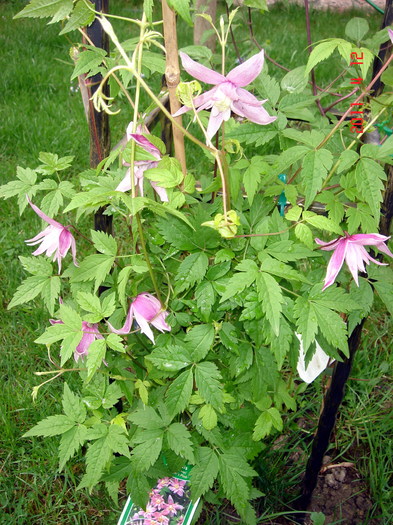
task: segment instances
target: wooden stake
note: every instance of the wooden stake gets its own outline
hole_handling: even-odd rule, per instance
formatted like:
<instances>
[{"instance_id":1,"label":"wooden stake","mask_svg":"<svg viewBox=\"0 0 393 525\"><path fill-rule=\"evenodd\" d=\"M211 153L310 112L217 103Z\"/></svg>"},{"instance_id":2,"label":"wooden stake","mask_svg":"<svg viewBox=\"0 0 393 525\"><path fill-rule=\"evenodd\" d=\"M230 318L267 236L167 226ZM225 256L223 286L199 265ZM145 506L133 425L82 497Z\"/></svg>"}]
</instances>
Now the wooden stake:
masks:
<instances>
[{"instance_id":1,"label":"wooden stake","mask_svg":"<svg viewBox=\"0 0 393 525\"><path fill-rule=\"evenodd\" d=\"M175 94L176 88L180 81L180 72L178 54L177 34L176 23L176 16L173 10L169 8L166 0L162 0L162 6L164 33L164 40L166 51L166 62L165 77L169 93L170 105L170 111L173 115L181 106L181 105ZM172 126L174 144L175 156L180 163L183 173L186 174L186 160L183 134L177 128ZM176 118L181 125L182 121L180 116Z\"/></svg>"}]
</instances>

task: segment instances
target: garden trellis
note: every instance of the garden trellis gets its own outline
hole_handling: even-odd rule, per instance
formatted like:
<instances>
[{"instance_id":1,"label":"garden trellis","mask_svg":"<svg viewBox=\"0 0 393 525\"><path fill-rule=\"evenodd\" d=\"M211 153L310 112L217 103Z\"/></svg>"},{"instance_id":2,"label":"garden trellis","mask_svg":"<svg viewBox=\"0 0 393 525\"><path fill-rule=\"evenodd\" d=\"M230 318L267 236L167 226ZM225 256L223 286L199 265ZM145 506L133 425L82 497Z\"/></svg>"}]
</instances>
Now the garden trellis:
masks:
<instances>
[{"instance_id":1,"label":"garden trellis","mask_svg":"<svg viewBox=\"0 0 393 525\"><path fill-rule=\"evenodd\" d=\"M51 355L61 357L53 376L80 375L80 388L72 391L65 382L62 415L52 416L38 424L27 435L61 435L60 454L61 467L86 443L86 473L79 486L91 489L102 479L111 490L124 477L135 500L143 507L150 489L159 477L169 476L191 463L191 489L194 500L211 489L230 499L245 522L256 522L249 500L259 494L250 482L256 474L252 467L264 439L283 429L287 411L296 411L298 352L304 352L306 364L313 358L317 342L329 356L338 360L324 410L336 411L341 393L333 391L336 380L344 385L361 333L361 326L371 307L376 292L391 310L392 272L363 247L389 255L388 245L392 139L387 137L380 144L361 144L358 139L383 120L391 125L391 92L378 92L366 105L364 100L379 78L391 87L391 44L384 44L386 61L367 83L363 81L381 42L390 42L387 29L365 44L366 26L357 19L347 25L347 39L332 39L313 46L307 66L285 76L280 86L263 68L263 52L249 47L245 61L237 65L224 55L232 38L230 26L236 16L249 16L233 11L214 28L221 43L223 63L202 47L187 49L181 53L184 70L196 78L192 82L181 83L177 91L188 124L186 129L176 121L158 93L155 77L162 74L162 41L150 2L145 2L141 20L130 20L134 38L121 42L115 34L116 19L99 15L87 0L50 2L34 0L22 11L21 16L49 16L63 23L63 33L92 23L106 32L114 46L110 57L87 43L76 55L76 70L92 88L89 118L100 119L104 114L91 108L116 112L116 89L109 100L108 83L115 73L124 99L132 82L132 117L125 147L109 152L107 139L101 155L90 163L96 170L81 174L81 190L71 197L63 213L77 213L71 228L50 201L38 198L50 183L36 180L66 169L71 160L48 155L27 184L11 183L0 190L5 197L18 194L22 204L28 195L33 208L49 225L30 242L41 244L34 255L46 254L61 263L62 271L43 257L22 257L22 263L32 275L20 286L9 306L14 307L41 294L53 320L37 341L50 347ZM344 123L352 108L343 111L341 121L330 123L321 102L325 96L312 79L314 95L309 94L306 74L336 51L343 57L347 79L362 79L349 99L348 86L338 85L341 103L363 104L363 125L357 138ZM196 145L186 163L168 155L169 147L144 127L144 114L160 109L179 132ZM107 225L114 219L116 239L108 226L91 232L91 247L82 254L79 235L88 236L85 216L98 211ZM315 448L323 452L330 430L322 416ZM187 2L168 2L188 24L191 20ZM282 218L275 205L283 190L288 201ZM67 255L76 240L78 267ZM351 53L365 57L362 63L350 65ZM325 278L327 265L333 271L335 284ZM128 177L130 190L121 191L118 186ZM318 459L309 468L314 478L319 469ZM320 250L312 239L317 235L325 243ZM385 8L385 25L389 25L390 4ZM370 262L368 275L358 274ZM286 172L287 183L278 177Z\"/></svg>"}]
</instances>

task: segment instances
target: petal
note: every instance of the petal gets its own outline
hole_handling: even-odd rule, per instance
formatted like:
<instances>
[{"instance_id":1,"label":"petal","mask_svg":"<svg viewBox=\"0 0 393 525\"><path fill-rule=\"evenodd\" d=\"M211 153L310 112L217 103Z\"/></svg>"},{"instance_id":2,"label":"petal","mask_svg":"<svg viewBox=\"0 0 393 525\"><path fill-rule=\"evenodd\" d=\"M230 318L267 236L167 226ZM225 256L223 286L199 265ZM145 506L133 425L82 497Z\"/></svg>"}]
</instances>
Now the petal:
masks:
<instances>
[{"instance_id":1,"label":"petal","mask_svg":"<svg viewBox=\"0 0 393 525\"><path fill-rule=\"evenodd\" d=\"M393 45L393 30L389 28L388 29L388 33L390 38L392 42Z\"/></svg>"},{"instance_id":2,"label":"petal","mask_svg":"<svg viewBox=\"0 0 393 525\"><path fill-rule=\"evenodd\" d=\"M357 286L359 286L358 277L358 271L365 272L365 268L363 263L363 259L361 251L363 247L352 244L352 246L349 241L346 244L346 249L345 260L350 271L354 279Z\"/></svg>"},{"instance_id":3,"label":"petal","mask_svg":"<svg viewBox=\"0 0 393 525\"><path fill-rule=\"evenodd\" d=\"M262 51L250 58L246 61L233 69L230 72L226 77L226 78L238 87L243 87L247 85L253 81L260 73L263 67L264 61L264 49Z\"/></svg>"},{"instance_id":4,"label":"petal","mask_svg":"<svg viewBox=\"0 0 393 525\"><path fill-rule=\"evenodd\" d=\"M76 259L76 242L74 237L72 235L71 244L71 251L74 265L76 266L80 266L79 265Z\"/></svg>"},{"instance_id":5,"label":"petal","mask_svg":"<svg viewBox=\"0 0 393 525\"><path fill-rule=\"evenodd\" d=\"M133 319L133 313L132 306L130 306L126 319L125 323L122 328L118 329L115 329L108 321L107 323L110 330L112 332L119 335L125 335L130 333Z\"/></svg>"},{"instance_id":6,"label":"petal","mask_svg":"<svg viewBox=\"0 0 393 525\"><path fill-rule=\"evenodd\" d=\"M135 312L135 318L141 330L141 333L145 334L152 342L154 345L154 342L155 344L154 335L146 319L141 314L136 311Z\"/></svg>"},{"instance_id":7,"label":"petal","mask_svg":"<svg viewBox=\"0 0 393 525\"><path fill-rule=\"evenodd\" d=\"M202 82L215 85L225 81L226 80L224 76L198 63L193 60L184 52L179 52L183 67L189 74L198 80L202 81Z\"/></svg>"},{"instance_id":8,"label":"petal","mask_svg":"<svg viewBox=\"0 0 393 525\"><path fill-rule=\"evenodd\" d=\"M28 201L33 210L46 222L57 228L63 228L63 225L47 216L46 214L35 205L32 202L26 194L26 196Z\"/></svg>"},{"instance_id":9,"label":"petal","mask_svg":"<svg viewBox=\"0 0 393 525\"><path fill-rule=\"evenodd\" d=\"M380 234L354 234L356 235L351 235L349 238L349 242L354 244L365 245L377 245L384 242L385 241L386 241L391 238Z\"/></svg>"},{"instance_id":10,"label":"petal","mask_svg":"<svg viewBox=\"0 0 393 525\"><path fill-rule=\"evenodd\" d=\"M162 332L165 331L171 331L171 327L167 324L165 320L168 315L168 312L161 312L156 318L151 321L151 324L156 328Z\"/></svg>"},{"instance_id":11,"label":"petal","mask_svg":"<svg viewBox=\"0 0 393 525\"><path fill-rule=\"evenodd\" d=\"M342 238L338 238L328 242L325 242L318 238L315 238L315 242L323 247L321 249L325 251L330 251L335 249L338 245L341 239Z\"/></svg>"},{"instance_id":12,"label":"petal","mask_svg":"<svg viewBox=\"0 0 393 525\"><path fill-rule=\"evenodd\" d=\"M71 241L73 237L71 233L65 228L64 227L61 233L60 232L59 241L59 252L61 257L65 257L71 245Z\"/></svg>"},{"instance_id":13,"label":"petal","mask_svg":"<svg viewBox=\"0 0 393 525\"><path fill-rule=\"evenodd\" d=\"M269 124L275 121L278 118L275 116L270 116L266 110L262 107L257 107L252 105L244 104L240 101L233 102L232 106L232 110L238 115L246 118L252 122L263 125Z\"/></svg>"},{"instance_id":14,"label":"petal","mask_svg":"<svg viewBox=\"0 0 393 525\"><path fill-rule=\"evenodd\" d=\"M346 252L347 240L344 238L339 240L339 242L329 262L327 269L327 273L324 281L324 285L322 291L332 284L337 276L343 264Z\"/></svg>"},{"instance_id":15,"label":"petal","mask_svg":"<svg viewBox=\"0 0 393 525\"><path fill-rule=\"evenodd\" d=\"M391 252L387 246L387 245L382 242L382 243L377 244L376 246L378 249L380 251L391 257L393 257L393 253Z\"/></svg>"},{"instance_id":16,"label":"petal","mask_svg":"<svg viewBox=\"0 0 393 525\"><path fill-rule=\"evenodd\" d=\"M134 140L137 144L150 153L158 159L161 159L161 154L158 148L155 146L143 135L136 133L134 134L130 134L130 138Z\"/></svg>"},{"instance_id":17,"label":"petal","mask_svg":"<svg viewBox=\"0 0 393 525\"><path fill-rule=\"evenodd\" d=\"M169 202L168 196L166 190L166 189L159 186L154 182L152 181L150 181L150 183L153 188L160 198L161 201L164 202Z\"/></svg>"},{"instance_id":18,"label":"petal","mask_svg":"<svg viewBox=\"0 0 393 525\"><path fill-rule=\"evenodd\" d=\"M268 99L262 100L258 100L257 97L245 89L239 88L236 89L237 98L244 104L248 104L251 106L260 106L265 103Z\"/></svg>"},{"instance_id":19,"label":"petal","mask_svg":"<svg viewBox=\"0 0 393 525\"><path fill-rule=\"evenodd\" d=\"M383 265L385 266L389 264L385 263L382 263L372 257L371 256L365 249L363 246L359 246L361 247L357 247L360 251L362 258L362 260L366 262L366 264L369 264L370 261L378 265Z\"/></svg>"},{"instance_id":20,"label":"petal","mask_svg":"<svg viewBox=\"0 0 393 525\"><path fill-rule=\"evenodd\" d=\"M218 130L224 120L224 113L226 112L219 112L215 115L214 116L213 111L210 116L208 125L207 130L207 135L210 140L211 140Z\"/></svg>"},{"instance_id":21,"label":"petal","mask_svg":"<svg viewBox=\"0 0 393 525\"><path fill-rule=\"evenodd\" d=\"M115 191L119 191L123 192L130 191L131 189L130 170L128 169L124 178L123 179L116 188Z\"/></svg>"},{"instance_id":22,"label":"petal","mask_svg":"<svg viewBox=\"0 0 393 525\"><path fill-rule=\"evenodd\" d=\"M134 311L139 315L145 318L149 322L158 315L161 310L161 304L159 300L152 295L148 293L143 293L138 295L132 303L132 307Z\"/></svg>"}]
</instances>

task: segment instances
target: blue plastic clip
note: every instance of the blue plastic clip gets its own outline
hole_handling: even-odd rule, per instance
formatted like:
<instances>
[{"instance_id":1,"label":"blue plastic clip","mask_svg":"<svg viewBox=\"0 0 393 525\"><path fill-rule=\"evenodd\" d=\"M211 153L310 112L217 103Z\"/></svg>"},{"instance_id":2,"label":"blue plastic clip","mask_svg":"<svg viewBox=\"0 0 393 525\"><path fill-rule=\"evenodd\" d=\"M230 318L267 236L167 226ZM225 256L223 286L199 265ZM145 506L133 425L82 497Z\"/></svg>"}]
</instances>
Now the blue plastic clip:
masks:
<instances>
[{"instance_id":1,"label":"blue plastic clip","mask_svg":"<svg viewBox=\"0 0 393 525\"><path fill-rule=\"evenodd\" d=\"M285 211L285 207L287 203L286 194L285 196L285 191L282 191L278 199L278 205L280 216L284 217ZM286 183L287 179L287 178L286 174L281 174L277 177L284 183Z\"/></svg>"}]
</instances>

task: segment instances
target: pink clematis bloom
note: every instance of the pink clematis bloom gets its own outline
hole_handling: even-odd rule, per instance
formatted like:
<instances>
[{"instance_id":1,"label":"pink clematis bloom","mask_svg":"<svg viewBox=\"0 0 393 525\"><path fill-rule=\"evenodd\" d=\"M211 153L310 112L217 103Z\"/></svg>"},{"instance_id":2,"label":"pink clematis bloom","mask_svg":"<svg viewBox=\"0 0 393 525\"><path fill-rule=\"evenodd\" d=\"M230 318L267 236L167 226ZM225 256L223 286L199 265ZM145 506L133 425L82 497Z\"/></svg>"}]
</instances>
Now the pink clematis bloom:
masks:
<instances>
[{"instance_id":1,"label":"pink clematis bloom","mask_svg":"<svg viewBox=\"0 0 393 525\"><path fill-rule=\"evenodd\" d=\"M156 161L148 160L135 161L134 166L134 184L138 186L141 197L144 194L143 189L144 173L147 169L156 168L161 157L161 153L158 148L151 143L142 133L148 133L147 127L138 126L137 133L132 133L133 122L128 125L126 134L128 140L133 140L146 151L156 158ZM127 170L126 175L115 190L123 192L131 190L130 170ZM168 198L166 189L159 186L154 182L150 181L151 185L163 202L168 202ZM129 165L126 162L125 165Z\"/></svg>"},{"instance_id":2,"label":"pink clematis bloom","mask_svg":"<svg viewBox=\"0 0 393 525\"><path fill-rule=\"evenodd\" d=\"M242 88L252 82L261 72L264 62L264 50L233 69L225 76L210 69L192 60L187 54L180 52L183 67L191 76L205 83L215 85L212 89L196 97L193 102L195 107L198 111L212 109L207 130L207 136L211 139L218 130L223 121L229 120L232 112L257 124L265 125L273 122L278 117L270 116L262 106L266 100L260 101L251 93ZM193 108L184 106L173 115L178 116Z\"/></svg>"},{"instance_id":3,"label":"pink clematis bloom","mask_svg":"<svg viewBox=\"0 0 393 525\"><path fill-rule=\"evenodd\" d=\"M390 237L374 233L372 234L358 234L350 235L345 232L345 236L327 243L317 238L315 239L316 243L322 246L321 250L330 251L334 251L327 268L327 273L324 282L323 290L333 284L345 260L350 271L357 285L359 286L358 279L358 271L364 272L366 271L364 263L369 264L371 261L379 265L386 265L385 263L381 263L369 255L364 246L374 246L379 250L392 258L393 255L385 243Z\"/></svg>"},{"instance_id":4,"label":"pink clematis bloom","mask_svg":"<svg viewBox=\"0 0 393 525\"><path fill-rule=\"evenodd\" d=\"M186 482L186 481L175 478L171 478L170 484L169 485L169 489L174 493L181 497L183 496L185 488Z\"/></svg>"},{"instance_id":5,"label":"pink clematis bloom","mask_svg":"<svg viewBox=\"0 0 393 525\"><path fill-rule=\"evenodd\" d=\"M172 517L176 515L178 511L183 509L183 506L179 504L174 502L173 498L169 494L167 503L164 506L163 510L161 511L162 515L168 516L168 513L170 517Z\"/></svg>"},{"instance_id":6,"label":"pink clematis bloom","mask_svg":"<svg viewBox=\"0 0 393 525\"><path fill-rule=\"evenodd\" d=\"M171 330L171 327L165 322L168 312L163 310L160 301L152 295L148 293L140 293L132 302L130 306L124 326L120 329L115 329L109 322L108 325L111 331L117 334L122 335L130 333L132 322L134 317L141 330L153 343L155 343L154 336L149 324L150 324L162 332Z\"/></svg>"},{"instance_id":7,"label":"pink clematis bloom","mask_svg":"<svg viewBox=\"0 0 393 525\"><path fill-rule=\"evenodd\" d=\"M35 205L31 201L27 195L27 199L30 205L33 209L49 226L42 231L37 235L31 239L24 241L30 246L41 243L40 247L32 253L35 256L39 255L45 252L48 257L53 256L53 261L57 260L60 273L61 269L61 259L66 256L70 248L75 266L79 266L76 260L76 244L73 236L67 227L49 217Z\"/></svg>"},{"instance_id":8,"label":"pink clematis bloom","mask_svg":"<svg viewBox=\"0 0 393 525\"><path fill-rule=\"evenodd\" d=\"M88 355L88 351L91 344L97 339L103 339L103 337L99 332L97 323L89 323L85 321L82 321L82 327L83 335L81 340L77 346L74 352L74 359L77 363L80 358L83 360ZM63 321L51 319L49 320L52 325L57 324L63 324Z\"/></svg>"}]
</instances>

